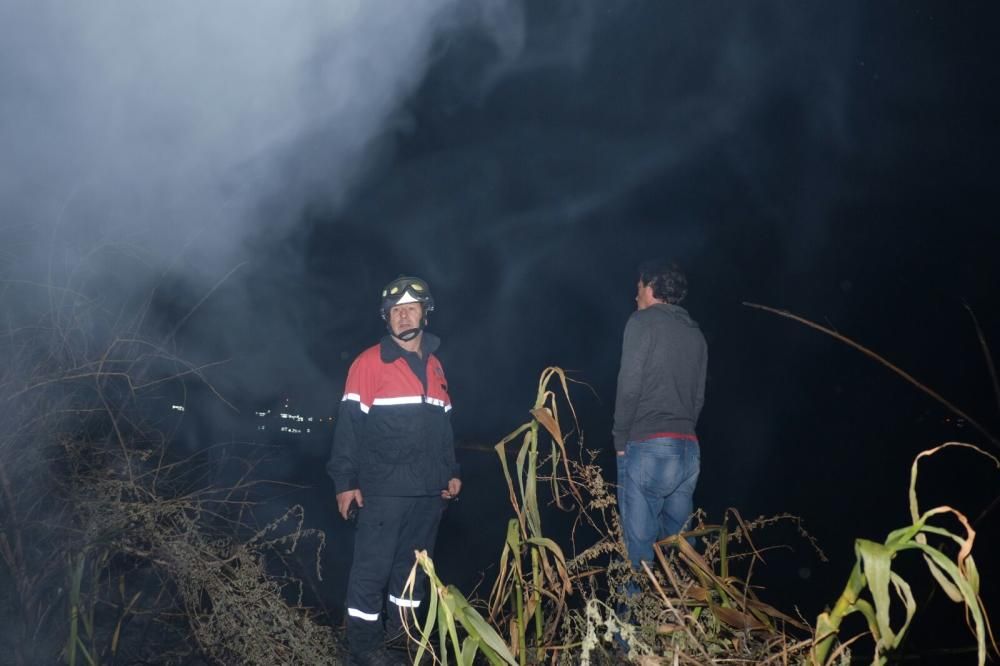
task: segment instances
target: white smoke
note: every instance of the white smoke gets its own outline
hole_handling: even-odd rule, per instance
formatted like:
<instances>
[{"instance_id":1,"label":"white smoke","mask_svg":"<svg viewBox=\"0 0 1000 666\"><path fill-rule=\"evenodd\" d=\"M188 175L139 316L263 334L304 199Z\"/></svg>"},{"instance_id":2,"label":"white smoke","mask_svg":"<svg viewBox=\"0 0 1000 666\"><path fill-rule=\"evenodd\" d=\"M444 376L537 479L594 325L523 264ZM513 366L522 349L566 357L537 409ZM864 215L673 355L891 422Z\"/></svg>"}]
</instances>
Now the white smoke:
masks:
<instances>
[{"instance_id":1,"label":"white smoke","mask_svg":"<svg viewBox=\"0 0 1000 666\"><path fill-rule=\"evenodd\" d=\"M416 0L297 0L293 2L229 0L202 2L9 0L0 6L0 236L4 246L3 277L11 277L33 265L72 260L75 254L109 241L139 247L146 261L173 261L180 252L199 257L194 265L232 265L239 259L242 243L263 224L286 224L311 197L340 203L365 165L365 151L425 74L434 45L451 31L474 26L487 30L501 55L514 58L524 38L520 9L499 0ZM280 201L263 221L258 208L263 200Z\"/></svg>"}]
</instances>

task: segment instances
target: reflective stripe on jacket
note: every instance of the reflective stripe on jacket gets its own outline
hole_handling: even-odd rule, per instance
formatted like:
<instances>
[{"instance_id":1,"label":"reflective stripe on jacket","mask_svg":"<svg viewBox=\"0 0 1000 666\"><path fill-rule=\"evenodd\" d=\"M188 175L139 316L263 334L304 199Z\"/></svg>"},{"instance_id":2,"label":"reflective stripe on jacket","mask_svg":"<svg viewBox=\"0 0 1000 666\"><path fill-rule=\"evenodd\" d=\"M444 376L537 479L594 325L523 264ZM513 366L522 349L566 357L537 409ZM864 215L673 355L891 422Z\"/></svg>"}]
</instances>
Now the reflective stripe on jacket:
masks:
<instances>
[{"instance_id":1,"label":"reflective stripe on jacket","mask_svg":"<svg viewBox=\"0 0 1000 666\"><path fill-rule=\"evenodd\" d=\"M402 496L435 495L447 487L449 478L459 478L459 469L455 461L453 435L450 420L451 401L447 391L447 382L440 361L433 353L440 344L436 337L424 331L422 342L423 358L404 350L388 336L359 355L350 368L337 420L332 453L327 468L337 492L359 488L363 495Z\"/></svg>"}]
</instances>

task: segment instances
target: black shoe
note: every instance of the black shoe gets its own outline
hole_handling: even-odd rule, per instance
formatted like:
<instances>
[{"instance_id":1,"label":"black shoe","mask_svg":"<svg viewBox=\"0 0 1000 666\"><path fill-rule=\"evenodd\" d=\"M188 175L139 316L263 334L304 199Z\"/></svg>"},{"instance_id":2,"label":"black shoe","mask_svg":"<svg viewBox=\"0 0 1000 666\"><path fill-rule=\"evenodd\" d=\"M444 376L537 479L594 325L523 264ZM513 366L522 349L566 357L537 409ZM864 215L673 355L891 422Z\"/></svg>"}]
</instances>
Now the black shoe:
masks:
<instances>
[{"instance_id":1,"label":"black shoe","mask_svg":"<svg viewBox=\"0 0 1000 666\"><path fill-rule=\"evenodd\" d=\"M386 638L385 645L388 649L396 651L407 651L410 641L410 640L405 631L401 631Z\"/></svg>"},{"instance_id":2,"label":"black shoe","mask_svg":"<svg viewBox=\"0 0 1000 666\"><path fill-rule=\"evenodd\" d=\"M410 666L410 660L401 654L390 651L383 646L374 650L356 656L352 655L350 663L353 666Z\"/></svg>"},{"instance_id":3,"label":"black shoe","mask_svg":"<svg viewBox=\"0 0 1000 666\"><path fill-rule=\"evenodd\" d=\"M417 663L415 659L419 644L408 637L406 633L404 632L386 640L385 647L392 653L400 655L404 658L407 665ZM425 651L420 661L421 665L430 663L430 651Z\"/></svg>"}]
</instances>

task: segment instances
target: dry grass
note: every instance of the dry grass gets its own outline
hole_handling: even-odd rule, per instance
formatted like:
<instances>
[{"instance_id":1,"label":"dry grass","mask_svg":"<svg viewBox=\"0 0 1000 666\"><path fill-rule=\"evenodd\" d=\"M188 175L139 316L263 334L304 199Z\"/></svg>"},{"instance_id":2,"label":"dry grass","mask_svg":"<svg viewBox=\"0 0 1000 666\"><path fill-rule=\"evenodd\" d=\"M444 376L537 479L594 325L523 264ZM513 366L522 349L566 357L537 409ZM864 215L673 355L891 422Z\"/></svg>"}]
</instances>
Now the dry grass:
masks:
<instances>
[{"instance_id":1,"label":"dry grass","mask_svg":"<svg viewBox=\"0 0 1000 666\"><path fill-rule=\"evenodd\" d=\"M515 517L510 520L495 583L488 604L490 628L464 598L438 580L425 553L417 559L430 576L438 603L432 616L414 635L424 650L432 649L434 627L441 632L434 658L469 665L477 646L505 639L508 656L498 649L487 655L491 661L522 664L715 663L804 663L812 643L809 625L762 602L746 580L730 573L732 562L761 560L751 534L783 521L792 521L813 546L798 519L788 515L745 522L735 510L730 512L736 526L699 524L689 535L702 539L701 555L680 538L657 544L658 566L634 573L626 562L614 487L606 482L595 453L580 448L582 459L570 459L570 440L579 436L565 375L560 368L548 368L542 373L531 419L497 444ZM575 514L574 526L568 544L557 544L542 530L542 488L550 488L549 499L554 507ZM559 408L573 416L573 427L568 431L559 423ZM515 466L506 462L506 446L516 445ZM831 664L850 659L846 650ZM635 586L640 593L625 595L628 586ZM463 642L456 633L459 626L466 632Z\"/></svg>"},{"instance_id":2,"label":"dry grass","mask_svg":"<svg viewBox=\"0 0 1000 666\"><path fill-rule=\"evenodd\" d=\"M572 605L563 618L560 644L549 651L551 661L562 664L614 664L626 661L643 664L770 663L803 663L811 644L809 623L790 616L761 601L745 578L730 572L735 561L753 561L758 551L751 538L780 522L793 522L805 538L809 539L795 516L778 516L745 521L731 510L735 525L709 525L700 520L693 530L682 535L700 539L699 553L685 539L670 538L656 545L657 563L641 572L633 572L625 557L613 487L605 482L595 463L576 462L573 469L590 515L584 522L597 527L605 536L568 560L575 584ZM638 589L638 595L624 594L630 585Z\"/></svg>"},{"instance_id":3,"label":"dry grass","mask_svg":"<svg viewBox=\"0 0 1000 666\"><path fill-rule=\"evenodd\" d=\"M172 450L173 426L158 415L167 396L182 400L191 381L211 393L200 368L186 364L165 347L140 338L138 321L109 330L93 302L76 293L61 293L30 320L10 321L1 342L0 420L0 584L14 593L4 597L0 648L17 664L55 663L280 664L338 664L340 649L331 629L319 623L301 601L301 583L281 573L281 559L306 547L318 570L324 534L305 528L302 510L296 506L266 526L254 525L253 509L263 484L253 480L254 461L244 461L241 474L222 483L214 474L211 448L186 457Z\"/></svg>"}]
</instances>

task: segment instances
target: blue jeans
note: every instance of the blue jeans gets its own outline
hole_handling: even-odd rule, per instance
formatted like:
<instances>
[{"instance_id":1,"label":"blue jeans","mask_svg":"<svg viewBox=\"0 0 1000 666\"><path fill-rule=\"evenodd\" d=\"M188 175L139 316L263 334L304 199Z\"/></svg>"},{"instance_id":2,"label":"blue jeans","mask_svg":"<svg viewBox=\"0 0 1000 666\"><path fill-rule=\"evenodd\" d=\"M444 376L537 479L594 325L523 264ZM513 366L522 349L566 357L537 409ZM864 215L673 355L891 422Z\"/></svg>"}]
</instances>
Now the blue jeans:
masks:
<instances>
[{"instance_id":1,"label":"blue jeans","mask_svg":"<svg viewBox=\"0 0 1000 666\"><path fill-rule=\"evenodd\" d=\"M653 543L683 530L693 511L693 496L700 470L700 449L697 441L671 438L659 438L638 442L628 441L624 456L617 456L618 470L618 502L626 548L633 569L642 573L641 561L652 562L654 558Z\"/></svg>"}]
</instances>

